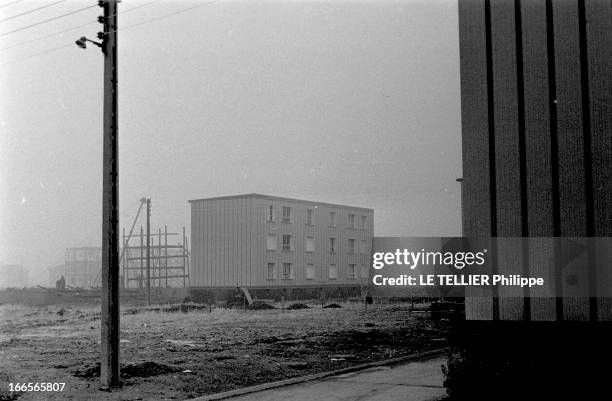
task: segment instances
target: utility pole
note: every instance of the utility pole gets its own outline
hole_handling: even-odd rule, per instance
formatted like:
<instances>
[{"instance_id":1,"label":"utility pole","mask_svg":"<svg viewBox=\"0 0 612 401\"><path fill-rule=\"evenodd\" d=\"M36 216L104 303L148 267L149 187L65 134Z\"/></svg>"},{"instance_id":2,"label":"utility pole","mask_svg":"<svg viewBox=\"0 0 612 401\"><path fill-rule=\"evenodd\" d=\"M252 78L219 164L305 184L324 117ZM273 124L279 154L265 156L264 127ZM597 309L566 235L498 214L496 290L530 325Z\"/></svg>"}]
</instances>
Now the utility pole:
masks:
<instances>
[{"instance_id":1,"label":"utility pole","mask_svg":"<svg viewBox=\"0 0 612 401\"><path fill-rule=\"evenodd\" d=\"M104 9L104 16L98 20L103 23L104 31L101 36L103 40L101 46L104 56L103 145L103 181L102 264L101 335L101 369L100 373L101 385L108 388L120 386L119 361L119 339L120 329L119 306L119 264L118 201L118 137L117 34L118 27L117 20L117 0L105 0L98 3Z\"/></svg>"},{"instance_id":2,"label":"utility pole","mask_svg":"<svg viewBox=\"0 0 612 401\"><path fill-rule=\"evenodd\" d=\"M141 225L140 230L140 272L139 287L141 292L144 286L144 265L143 261L144 237L143 228Z\"/></svg>"},{"instance_id":3,"label":"utility pole","mask_svg":"<svg viewBox=\"0 0 612 401\"><path fill-rule=\"evenodd\" d=\"M162 248L161 233L161 227L159 227L158 230L158 253L157 257L158 261L157 266L157 289L161 288L161 279L162 261L161 252Z\"/></svg>"},{"instance_id":4,"label":"utility pole","mask_svg":"<svg viewBox=\"0 0 612 401\"><path fill-rule=\"evenodd\" d=\"M150 292L151 288L151 274L150 270L151 264L150 265L151 260L150 256L150 226L151 204L151 199L147 197L146 203L147 201L147 207L146 230L146 260L147 270L146 275L147 275L146 279L147 285L147 305L151 305L151 296Z\"/></svg>"},{"instance_id":5,"label":"utility pole","mask_svg":"<svg viewBox=\"0 0 612 401\"><path fill-rule=\"evenodd\" d=\"M165 287L168 288L168 243L167 239L168 237L167 226L165 226L164 231L164 258L165 278Z\"/></svg>"},{"instance_id":6,"label":"utility pole","mask_svg":"<svg viewBox=\"0 0 612 401\"><path fill-rule=\"evenodd\" d=\"M463 208L464 210L463 203L464 205L463 196L464 193L463 188L464 184L463 186L464 181L463 177L461 177L456 179L456 180L460 185L460 199L461 197L460 204L461 212L460 216L461 222L461 236L465 235L463 231L464 223L463 219L464 217L464 213Z\"/></svg>"},{"instance_id":7,"label":"utility pole","mask_svg":"<svg viewBox=\"0 0 612 401\"><path fill-rule=\"evenodd\" d=\"M188 270L187 269L187 264L188 259L187 252L186 233L185 228L184 226L182 230L183 240L183 288L186 288L186 278Z\"/></svg>"},{"instance_id":8,"label":"utility pole","mask_svg":"<svg viewBox=\"0 0 612 401\"><path fill-rule=\"evenodd\" d=\"M128 238L127 240L125 232L125 226L122 231L122 246L123 246L121 254L119 259L120 265L123 261L122 270L122 275L120 275L122 286L122 288L128 288L128 280L127 267L125 258L122 258L126 251ZM128 256L129 258L129 253Z\"/></svg>"}]
</instances>

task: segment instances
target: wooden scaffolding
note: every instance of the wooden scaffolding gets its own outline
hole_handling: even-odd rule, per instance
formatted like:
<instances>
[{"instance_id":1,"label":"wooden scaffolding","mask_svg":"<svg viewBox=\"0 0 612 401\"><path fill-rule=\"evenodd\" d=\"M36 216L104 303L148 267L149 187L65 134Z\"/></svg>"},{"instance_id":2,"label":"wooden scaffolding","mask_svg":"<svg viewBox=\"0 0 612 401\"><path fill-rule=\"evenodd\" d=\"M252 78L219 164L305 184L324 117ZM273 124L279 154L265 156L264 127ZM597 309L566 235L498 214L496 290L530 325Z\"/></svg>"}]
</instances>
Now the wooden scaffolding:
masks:
<instances>
[{"instance_id":1,"label":"wooden scaffolding","mask_svg":"<svg viewBox=\"0 0 612 401\"><path fill-rule=\"evenodd\" d=\"M166 226L163 231L160 227L157 233L150 233L149 259L147 257L146 234L140 226L140 234L132 234L128 239L124 228L122 243L125 250L121 263L123 283L125 288L147 288L146 281L149 276L150 288L184 288L189 286L189 253L184 226L182 230L182 243L179 233L169 233ZM148 266L146 260L150 261Z\"/></svg>"}]
</instances>

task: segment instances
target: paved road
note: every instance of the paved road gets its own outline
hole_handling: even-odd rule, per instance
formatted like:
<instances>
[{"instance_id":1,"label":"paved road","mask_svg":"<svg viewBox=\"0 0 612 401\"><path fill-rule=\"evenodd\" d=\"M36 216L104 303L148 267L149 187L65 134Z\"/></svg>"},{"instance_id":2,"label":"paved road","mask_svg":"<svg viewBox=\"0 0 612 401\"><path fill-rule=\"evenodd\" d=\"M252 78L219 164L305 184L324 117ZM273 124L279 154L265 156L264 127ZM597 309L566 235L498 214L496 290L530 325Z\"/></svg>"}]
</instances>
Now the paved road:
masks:
<instances>
[{"instance_id":1,"label":"paved road","mask_svg":"<svg viewBox=\"0 0 612 401\"><path fill-rule=\"evenodd\" d=\"M442 385L443 377L441 366L446 358L436 358L426 361L412 362L400 365L376 367L361 371L349 373L309 382L271 389L229 398L228 401L284 401L288 400L305 401L417 401L434 400L442 398L446 393Z\"/></svg>"}]
</instances>

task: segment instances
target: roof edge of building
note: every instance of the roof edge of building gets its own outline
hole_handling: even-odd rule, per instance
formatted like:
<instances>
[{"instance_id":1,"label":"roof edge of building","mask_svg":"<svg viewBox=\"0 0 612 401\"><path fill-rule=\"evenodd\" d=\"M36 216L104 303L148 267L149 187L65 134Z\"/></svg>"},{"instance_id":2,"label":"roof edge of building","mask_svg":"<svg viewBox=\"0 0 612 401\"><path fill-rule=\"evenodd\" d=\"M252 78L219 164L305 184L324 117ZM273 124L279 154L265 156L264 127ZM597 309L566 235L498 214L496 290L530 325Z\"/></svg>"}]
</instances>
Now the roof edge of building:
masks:
<instances>
[{"instance_id":1,"label":"roof edge of building","mask_svg":"<svg viewBox=\"0 0 612 401\"><path fill-rule=\"evenodd\" d=\"M313 201L294 198L283 197L275 196L253 193L248 194L234 195L224 196L205 198L201 198L188 200L188 203L196 202L200 201L223 200L239 199L250 198L259 198L271 200L298 202L314 205L337 207L348 208L369 211L374 212L374 208L369 208L356 206Z\"/></svg>"}]
</instances>

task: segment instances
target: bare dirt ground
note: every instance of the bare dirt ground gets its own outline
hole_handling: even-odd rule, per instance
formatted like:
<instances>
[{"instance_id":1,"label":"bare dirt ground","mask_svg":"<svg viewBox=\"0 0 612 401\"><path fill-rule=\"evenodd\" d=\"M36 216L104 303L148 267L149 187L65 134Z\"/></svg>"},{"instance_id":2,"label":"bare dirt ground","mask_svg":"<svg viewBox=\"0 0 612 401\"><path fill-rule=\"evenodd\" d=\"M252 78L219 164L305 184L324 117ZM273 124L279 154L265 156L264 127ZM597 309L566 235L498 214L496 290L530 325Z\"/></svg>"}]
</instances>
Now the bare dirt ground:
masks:
<instances>
[{"instance_id":1,"label":"bare dirt ground","mask_svg":"<svg viewBox=\"0 0 612 401\"><path fill-rule=\"evenodd\" d=\"M411 313L409 304L376 305L364 310L363 305L346 303L340 308L323 309L311 303L311 309L282 310L199 309L182 312L164 312L129 309L122 309L121 346L122 388L108 392L99 390L99 352L100 324L98 308L81 309L57 306L39 307L0 306L0 400L64 399L131 400L185 399L252 385L440 348L446 345L447 322L431 320L428 313ZM63 392L54 393L44 392L9 393L9 383L66 383Z\"/></svg>"}]
</instances>

